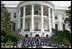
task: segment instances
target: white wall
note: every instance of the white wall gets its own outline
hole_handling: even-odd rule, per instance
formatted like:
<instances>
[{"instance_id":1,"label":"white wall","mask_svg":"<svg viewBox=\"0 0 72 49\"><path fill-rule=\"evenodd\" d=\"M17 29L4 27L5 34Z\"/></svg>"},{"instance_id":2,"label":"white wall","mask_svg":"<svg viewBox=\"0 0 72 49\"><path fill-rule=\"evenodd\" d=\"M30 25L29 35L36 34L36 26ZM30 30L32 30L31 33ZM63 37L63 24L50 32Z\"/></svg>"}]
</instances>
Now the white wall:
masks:
<instances>
[{"instance_id":1,"label":"white wall","mask_svg":"<svg viewBox=\"0 0 72 49\"><path fill-rule=\"evenodd\" d=\"M57 15L57 19L55 19L55 22L58 22L57 24L58 24L58 30L63 30L63 24L64 24L64 20L66 18L66 11L65 10L55 10L55 15ZM63 18L64 18L64 19Z\"/></svg>"},{"instance_id":2,"label":"white wall","mask_svg":"<svg viewBox=\"0 0 72 49\"><path fill-rule=\"evenodd\" d=\"M58 19L54 21L56 22L55 23L59 24L58 25L58 30L63 30L63 26L64 20L61 18L64 17L65 19L66 15L66 11L64 10L55 10L54 14L55 12L55 16L56 14ZM16 23L16 29L18 29L17 26L18 28L18 23L17 19L18 15L18 9L14 8L7 8L8 10L11 14L11 20ZM36 19L35 17L34 22L38 22L38 29L41 29L41 19L39 18ZM32 36L36 36L34 35L39 34L41 37L42 33L40 32L34 32ZM44 20L44 29L47 29L48 26L47 25L48 22L45 22ZM17 14L16 18L13 18L13 13L16 12ZM24 34L28 34L30 37L30 32L21 33L24 35ZM46 34L52 35L51 34L50 32L45 32L45 35L43 36L46 36ZM26 25L25 27L27 30L28 25L27 27L27 20L25 24ZM29 21L30 27L31 29L31 23L30 25L31 21L32 20ZM68 29L67 25L66 28L67 29Z\"/></svg>"},{"instance_id":3,"label":"white wall","mask_svg":"<svg viewBox=\"0 0 72 49\"><path fill-rule=\"evenodd\" d=\"M11 22L12 20L15 24L16 23L15 29L17 29L18 25L16 24L18 23L17 19L18 13L18 9L16 8L7 8L8 12L12 13L11 14ZM14 13L15 11L16 13L16 18L13 17Z\"/></svg>"}]
</instances>

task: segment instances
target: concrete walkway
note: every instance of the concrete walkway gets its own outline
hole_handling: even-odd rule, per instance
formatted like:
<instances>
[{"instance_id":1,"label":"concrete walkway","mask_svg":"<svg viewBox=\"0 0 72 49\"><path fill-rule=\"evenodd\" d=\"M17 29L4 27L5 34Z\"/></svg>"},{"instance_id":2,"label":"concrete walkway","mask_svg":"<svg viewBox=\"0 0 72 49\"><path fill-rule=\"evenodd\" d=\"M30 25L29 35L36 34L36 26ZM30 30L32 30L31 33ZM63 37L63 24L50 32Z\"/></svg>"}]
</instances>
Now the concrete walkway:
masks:
<instances>
[{"instance_id":1,"label":"concrete walkway","mask_svg":"<svg viewBox=\"0 0 72 49\"><path fill-rule=\"evenodd\" d=\"M37 47L37 48L57 48L57 47L45 46L40 46L42 47ZM33 48L36 48L36 47L36 46L33 46ZM30 48L31 48L31 47L27 47Z\"/></svg>"},{"instance_id":2,"label":"concrete walkway","mask_svg":"<svg viewBox=\"0 0 72 49\"><path fill-rule=\"evenodd\" d=\"M45 46L41 46L44 48L57 48L57 47Z\"/></svg>"}]
</instances>

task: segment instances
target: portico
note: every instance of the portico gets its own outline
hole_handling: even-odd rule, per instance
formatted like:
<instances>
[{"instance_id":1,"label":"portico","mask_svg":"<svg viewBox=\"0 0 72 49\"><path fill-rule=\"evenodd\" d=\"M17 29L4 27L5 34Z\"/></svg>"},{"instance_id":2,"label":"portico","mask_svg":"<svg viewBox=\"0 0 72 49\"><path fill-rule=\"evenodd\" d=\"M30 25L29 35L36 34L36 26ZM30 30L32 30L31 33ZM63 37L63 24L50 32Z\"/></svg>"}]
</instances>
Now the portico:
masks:
<instances>
[{"instance_id":1,"label":"portico","mask_svg":"<svg viewBox=\"0 0 72 49\"><path fill-rule=\"evenodd\" d=\"M34 29L34 18L38 17L37 18L39 17L41 20L41 31L44 32L44 19L47 19L49 28L49 30L51 30L51 26L50 26L49 26L50 24L51 25L50 21L51 21L51 16L53 16L49 13L51 13L51 8L50 7L46 7L46 11L47 10L45 13L47 13L47 15L44 15L44 10L44 6L42 4L40 8L42 9L40 9L41 11L39 14L41 15L35 14L34 7L34 5L31 5L31 12L32 10L31 15L26 15L26 4L23 8L23 21L22 30L25 30L25 19L28 19L26 18L30 16L31 20L31 25L32 25L30 29L30 31L32 31L33 33ZM19 19L19 21L20 21L20 20Z\"/></svg>"},{"instance_id":2,"label":"portico","mask_svg":"<svg viewBox=\"0 0 72 49\"><path fill-rule=\"evenodd\" d=\"M54 20L54 17L53 14L54 14L53 9L48 6L46 6L41 4L31 4L31 5L25 5L23 7L22 29L21 29L21 32L27 32L27 31L31 32L32 34L33 32L40 32L41 33L41 32L43 33L46 32L46 33L48 32L48 33L51 33L52 32L52 29L51 28L54 27L54 25L52 25L51 21L54 23L54 21L53 20ZM21 21L20 20L18 20L20 24ZM27 20L29 21L29 23L27 23ZM19 11L19 14L21 11ZM20 28L21 28L21 25L20 25ZM30 13L28 14L28 12ZM37 29L36 27L38 27ZM20 10L20 7L19 10ZM20 17L20 14L19 17ZM19 19L21 19L19 18ZM53 19L53 20L52 19ZM37 24L37 25L36 24ZM51 26L52 25L52 26ZM27 29L28 28L28 29Z\"/></svg>"},{"instance_id":3,"label":"portico","mask_svg":"<svg viewBox=\"0 0 72 49\"><path fill-rule=\"evenodd\" d=\"M27 34L29 35L27 36L34 37L36 36L34 35L38 34L40 37L48 35L51 36L53 33L53 29L61 31L65 29L63 28L67 29L67 25L65 25L64 20L66 16L66 11L65 7L55 7L54 4L53 4L49 1L22 1L18 3L17 7L7 7L8 10L11 14L11 20L14 22L13 25L14 26L12 30L15 32L16 32L23 35L24 37L26 33Z\"/></svg>"}]
</instances>

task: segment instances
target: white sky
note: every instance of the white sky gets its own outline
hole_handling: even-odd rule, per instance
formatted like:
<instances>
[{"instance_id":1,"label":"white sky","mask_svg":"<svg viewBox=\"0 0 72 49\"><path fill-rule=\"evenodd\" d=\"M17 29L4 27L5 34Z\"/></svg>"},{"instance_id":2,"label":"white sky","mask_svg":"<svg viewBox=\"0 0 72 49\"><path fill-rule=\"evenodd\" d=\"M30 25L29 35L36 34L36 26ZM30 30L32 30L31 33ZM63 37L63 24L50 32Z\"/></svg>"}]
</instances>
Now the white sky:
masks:
<instances>
[{"instance_id":1,"label":"white sky","mask_svg":"<svg viewBox=\"0 0 72 49\"><path fill-rule=\"evenodd\" d=\"M56 5L54 6L70 6L71 5L71 1L50 1L54 4ZM18 4L20 2L18 1L3 1L3 3L8 4Z\"/></svg>"}]
</instances>

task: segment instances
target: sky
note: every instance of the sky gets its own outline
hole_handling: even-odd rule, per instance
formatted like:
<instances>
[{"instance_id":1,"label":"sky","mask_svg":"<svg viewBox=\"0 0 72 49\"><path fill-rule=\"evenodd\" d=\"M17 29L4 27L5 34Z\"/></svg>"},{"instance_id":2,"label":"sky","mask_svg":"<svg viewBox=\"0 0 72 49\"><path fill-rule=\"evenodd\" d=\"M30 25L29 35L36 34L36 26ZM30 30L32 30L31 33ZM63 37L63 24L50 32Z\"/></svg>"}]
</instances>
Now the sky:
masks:
<instances>
[{"instance_id":1,"label":"sky","mask_svg":"<svg viewBox=\"0 0 72 49\"><path fill-rule=\"evenodd\" d=\"M50 1L54 4L56 5L54 6L70 6L71 5L71 1ZM20 2L18 1L3 1L3 3L8 4L18 4Z\"/></svg>"}]
</instances>

